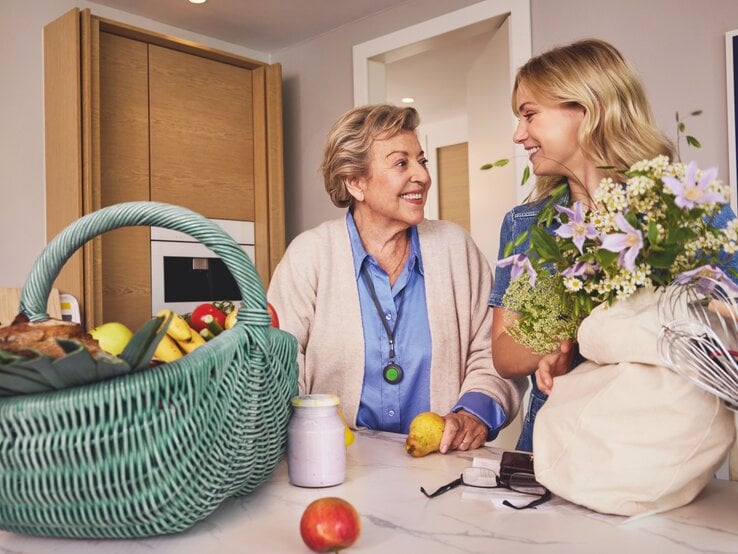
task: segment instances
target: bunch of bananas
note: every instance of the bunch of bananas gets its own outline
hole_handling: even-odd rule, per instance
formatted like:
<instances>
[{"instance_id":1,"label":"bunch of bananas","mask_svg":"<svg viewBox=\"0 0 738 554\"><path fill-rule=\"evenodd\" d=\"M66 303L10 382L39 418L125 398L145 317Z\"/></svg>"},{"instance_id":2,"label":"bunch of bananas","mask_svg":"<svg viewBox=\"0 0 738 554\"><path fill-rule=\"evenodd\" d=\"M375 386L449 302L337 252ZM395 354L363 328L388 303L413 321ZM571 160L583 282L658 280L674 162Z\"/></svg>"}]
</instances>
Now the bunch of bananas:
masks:
<instances>
[{"instance_id":1,"label":"bunch of bananas","mask_svg":"<svg viewBox=\"0 0 738 554\"><path fill-rule=\"evenodd\" d=\"M174 361L186 354L205 344L205 340L198 332L191 328L182 316L171 310L167 309L162 309L155 315L165 317L164 321L169 321L166 331L155 352L154 357L166 363Z\"/></svg>"}]
</instances>

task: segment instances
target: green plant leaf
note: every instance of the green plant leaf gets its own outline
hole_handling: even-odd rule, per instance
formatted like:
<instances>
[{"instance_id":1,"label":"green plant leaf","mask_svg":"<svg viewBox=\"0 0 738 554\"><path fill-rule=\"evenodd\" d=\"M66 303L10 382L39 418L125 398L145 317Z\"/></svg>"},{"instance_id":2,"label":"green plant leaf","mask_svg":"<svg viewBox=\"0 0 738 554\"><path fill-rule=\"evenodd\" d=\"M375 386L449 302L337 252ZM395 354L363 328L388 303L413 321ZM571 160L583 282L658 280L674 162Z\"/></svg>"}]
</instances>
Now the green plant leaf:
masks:
<instances>
[{"instance_id":1,"label":"green plant leaf","mask_svg":"<svg viewBox=\"0 0 738 554\"><path fill-rule=\"evenodd\" d=\"M699 109L701 110L696 110L690 113L690 115L694 116L698 116L702 114L703 110Z\"/></svg>"},{"instance_id":2,"label":"green plant leaf","mask_svg":"<svg viewBox=\"0 0 738 554\"><path fill-rule=\"evenodd\" d=\"M659 240L658 224L653 220L649 222L647 235L648 239L651 244L657 244Z\"/></svg>"},{"instance_id":3,"label":"green plant leaf","mask_svg":"<svg viewBox=\"0 0 738 554\"><path fill-rule=\"evenodd\" d=\"M169 322L174 315L170 313L165 322L165 318L161 316L155 317L146 322L132 337L119 357L125 361L130 367L132 371L138 371L142 369L148 368L150 360L156 348L166 332Z\"/></svg>"},{"instance_id":4,"label":"green plant leaf","mask_svg":"<svg viewBox=\"0 0 738 554\"><path fill-rule=\"evenodd\" d=\"M39 352L36 352L34 357L30 358L19 358L12 366L19 369L24 369L37 375L39 380L41 380L48 385L49 389L56 389L65 388L67 385L63 375L60 375L58 369L53 366L53 361L50 357Z\"/></svg>"},{"instance_id":5,"label":"green plant leaf","mask_svg":"<svg viewBox=\"0 0 738 554\"><path fill-rule=\"evenodd\" d=\"M95 360L85 346L77 341L62 339L57 339L57 342L66 354L62 357L52 361L52 366L64 382L65 386L73 386L86 384L97 380L97 368Z\"/></svg>"},{"instance_id":6,"label":"green plant leaf","mask_svg":"<svg viewBox=\"0 0 738 554\"><path fill-rule=\"evenodd\" d=\"M500 159L492 163L487 163L481 166L480 169L483 170L488 170L494 167L502 167L507 165L510 161L509 159Z\"/></svg>"},{"instance_id":7,"label":"green plant leaf","mask_svg":"<svg viewBox=\"0 0 738 554\"><path fill-rule=\"evenodd\" d=\"M687 143L691 146L695 147L696 148L701 148L701 143L694 136L688 135L687 134L686 139Z\"/></svg>"},{"instance_id":8,"label":"green plant leaf","mask_svg":"<svg viewBox=\"0 0 738 554\"><path fill-rule=\"evenodd\" d=\"M22 366L22 363L4 363L0 368L0 374L14 375L25 379L34 381L42 385L49 387L49 383L44 379L43 375L30 368Z\"/></svg>"},{"instance_id":9,"label":"green plant leaf","mask_svg":"<svg viewBox=\"0 0 738 554\"><path fill-rule=\"evenodd\" d=\"M12 396L24 394L32 394L41 392L45 392L52 389L47 385L42 384L37 381L16 375L6 373L2 373L0 376L0 387L9 393L8 396Z\"/></svg>"},{"instance_id":10,"label":"green plant leaf","mask_svg":"<svg viewBox=\"0 0 738 554\"><path fill-rule=\"evenodd\" d=\"M531 244L536 252L540 255L541 259L545 262L555 262L561 260L561 255L557 241L542 228L538 226L533 226L531 229Z\"/></svg>"},{"instance_id":11,"label":"green plant leaf","mask_svg":"<svg viewBox=\"0 0 738 554\"><path fill-rule=\"evenodd\" d=\"M662 269L666 269L670 268L678 254L682 249L675 245L673 247L657 251L653 251L646 257L645 261L654 268Z\"/></svg>"},{"instance_id":12,"label":"green plant leaf","mask_svg":"<svg viewBox=\"0 0 738 554\"><path fill-rule=\"evenodd\" d=\"M521 181L521 186L525 185L529 179L531 174L529 166L526 166L523 172L523 175Z\"/></svg>"},{"instance_id":13,"label":"green plant leaf","mask_svg":"<svg viewBox=\"0 0 738 554\"><path fill-rule=\"evenodd\" d=\"M640 227L638 221L637 216L634 212L630 211L629 211L625 214L625 218L633 227L637 229Z\"/></svg>"},{"instance_id":14,"label":"green plant leaf","mask_svg":"<svg viewBox=\"0 0 738 554\"><path fill-rule=\"evenodd\" d=\"M529 230L526 230L518 235L512 242L513 248L516 247L520 246L522 244L528 239L529 235Z\"/></svg>"},{"instance_id":15,"label":"green plant leaf","mask_svg":"<svg viewBox=\"0 0 738 554\"><path fill-rule=\"evenodd\" d=\"M606 250L600 248L595 254L597 261L603 269L607 269L618 259L619 253Z\"/></svg>"}]
</instances>

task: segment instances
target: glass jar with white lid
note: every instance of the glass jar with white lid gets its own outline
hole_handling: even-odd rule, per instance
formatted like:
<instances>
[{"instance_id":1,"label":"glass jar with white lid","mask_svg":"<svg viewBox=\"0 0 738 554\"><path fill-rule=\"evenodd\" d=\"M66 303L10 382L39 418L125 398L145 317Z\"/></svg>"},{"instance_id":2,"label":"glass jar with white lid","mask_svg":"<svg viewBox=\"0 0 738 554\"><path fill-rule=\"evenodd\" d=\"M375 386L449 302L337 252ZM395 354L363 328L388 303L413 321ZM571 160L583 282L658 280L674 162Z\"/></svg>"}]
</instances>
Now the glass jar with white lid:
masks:
<instances>
[{"instance_id":1,"label":"glass jar with white lid","mask_svg":"<svg viewBox=\"0 0 738 554\"><path fill-rule=\"evenodd\" d=\"M292 397L293 414L288 427L288 472L290 482L294 485L305 487L326 487L340 484L345 480L346 466L345 426L338 412L340 400L338 396L329 394L310 394Z\"/></svg>"}]
</instances>

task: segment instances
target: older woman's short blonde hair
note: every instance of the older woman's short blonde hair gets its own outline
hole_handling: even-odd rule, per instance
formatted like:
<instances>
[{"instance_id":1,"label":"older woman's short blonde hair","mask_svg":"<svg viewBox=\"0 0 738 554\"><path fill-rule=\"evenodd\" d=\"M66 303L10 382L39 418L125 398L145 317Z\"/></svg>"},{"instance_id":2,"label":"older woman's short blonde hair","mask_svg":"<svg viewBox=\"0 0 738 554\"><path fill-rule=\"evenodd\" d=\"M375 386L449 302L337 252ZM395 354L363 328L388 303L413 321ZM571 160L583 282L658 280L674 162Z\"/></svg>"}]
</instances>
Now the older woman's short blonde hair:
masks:
<instances>
[{"instance_id":1,"label":"older woman's short blonde hair","mask_svg":"<svg viewBox=\"0 0 738 554\"><path fill-rule=\"evenodd\" d=\"M323 175L325 187L334 205L343 208L352 205L353 198L347 190L346 182L348 178L356 176L369 176L370 172L369 152L373 141L391 138L404 131L415 131L419 123L419 115L413 107L399 107L385 104L360 106L347 112L336 121L328 133L324 149L324 158L320 168Z\"/></svg>"}]
</instances>

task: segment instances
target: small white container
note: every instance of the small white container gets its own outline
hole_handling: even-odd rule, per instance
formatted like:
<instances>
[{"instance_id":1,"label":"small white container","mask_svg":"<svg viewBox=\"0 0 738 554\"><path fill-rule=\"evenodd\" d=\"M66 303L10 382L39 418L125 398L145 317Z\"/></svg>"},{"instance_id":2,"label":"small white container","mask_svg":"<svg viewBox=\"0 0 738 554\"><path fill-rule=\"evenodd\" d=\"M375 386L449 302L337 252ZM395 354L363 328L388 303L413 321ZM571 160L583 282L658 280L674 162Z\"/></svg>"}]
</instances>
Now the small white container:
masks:
<instances>
[{"instance_id":1,"label":"small white container","mask_svg":"<svg viewBox=\"0 0 738 554\"><path fill-rule=\"evenodd\" d=\"M346 467L345 426L338 413L339 398L335 395L323 394L300 395L292 398L293 414L288 427L288 469L289 479L292 484L303 487L326 487L341 484L345 479Z\"/></svg>"}]
</instances>

